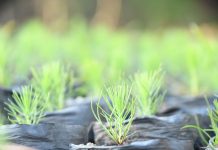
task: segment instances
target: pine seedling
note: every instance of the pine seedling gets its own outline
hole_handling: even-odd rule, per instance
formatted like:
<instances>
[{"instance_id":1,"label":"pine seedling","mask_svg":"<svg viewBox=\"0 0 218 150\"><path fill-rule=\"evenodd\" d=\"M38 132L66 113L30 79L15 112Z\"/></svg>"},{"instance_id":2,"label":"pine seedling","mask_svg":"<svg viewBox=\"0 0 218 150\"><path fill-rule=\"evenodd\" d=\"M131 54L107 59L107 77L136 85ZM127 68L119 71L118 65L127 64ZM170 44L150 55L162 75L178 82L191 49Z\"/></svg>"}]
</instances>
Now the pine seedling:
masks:
<instances>
[{"instance_id":1,"label":"pine seedling","mask_svg":"<svg viewBox=\"0 0 218 150\"><path fill-rule=\"evenodd\" d=\"M136 109L138 110L137 114L140 116L152 115L156 113L163 100L165 93L166 92L161 93L160 91L163 83L163 73L161 69L159 69L159 70L151 72L141 73L136 73L132 79L134 84L134 94L136 95L137 99Z\"/></svg>"},{"instance_id":2,"label":"pine seedling","mask_svg":"<svg viewBox=\"0 0 218 150\"><path fill-rule=\"evenodd\" d=\"M92 111L97 121L110 138L119 145L124 143L127 138L130 128L132 124L135 113L135 99L131 94L132 87L131 87L125 83L124 83L106 88L102 95L103 99L103 100L106 104L109 110L109 112L105 111L100 104L100 98L97 104L97 108L94 112L93 104L91 105ZM105 123L103 120L104 118L106 121Z\"/></svg>"},{"instance_id":3,"label":"pine seedling","mask_svg":"<svg viewBox=\"0 0 218 150\"><path fill-rule=\"evenodd\" d=\"M74 81L72 76L68 75L63 66L61 66L61 64L57 62L58 63L54 63L48 64L42 67L41 70L38 71L34 69L32 71L33 76L32 83L33 87L36 92L41 94L48 111L58 110L63 108L64 106L64 101L66 97L67 96L66 91L71 91L70 89L72 88L73 82Z\"/></svg>"},{"instance_id":4,"label":"pine seedling","mask_svg":"<svg viewBox=\"0 0 218 150\"><path fill-rule=\"evenodd\" d=\"M186 128L192 128L197 129L201 138L205 144L209 144L208 147L213 150L213 149L215 150L218 146L218 99L214 100L213 105L214 103L214 108L211 108L211 107L207 99L206 100L206 101L208 105L208 115L210 119L211 125L209 129L205 129L200 127L197 117L196 119L197 125L187 125L183 127L183 129ZM209 132L212 132L216 135L213 137L211 137L209 133ZM211 143L209 143L207 139L211 139L210 140Z\"/></svg>"},{"instance_id":5,"label":"pine seedling","mask_svg":"<svg viewBox=\"0 0 218 150\"><path fill-rule=\"evenodd\" d=\"M45 106L42 106L41 103L41 98L39 94L34 92L32 88L33 87L26 86L24 88L23 86L20 93L14 91L13 94L14 101L10 100L8 101L10 102L6 103L7 107L6 109L8 112L8 119L14 124L38 124L40 121L44 116L44 111Z\"/></svg>"}]
</instances>

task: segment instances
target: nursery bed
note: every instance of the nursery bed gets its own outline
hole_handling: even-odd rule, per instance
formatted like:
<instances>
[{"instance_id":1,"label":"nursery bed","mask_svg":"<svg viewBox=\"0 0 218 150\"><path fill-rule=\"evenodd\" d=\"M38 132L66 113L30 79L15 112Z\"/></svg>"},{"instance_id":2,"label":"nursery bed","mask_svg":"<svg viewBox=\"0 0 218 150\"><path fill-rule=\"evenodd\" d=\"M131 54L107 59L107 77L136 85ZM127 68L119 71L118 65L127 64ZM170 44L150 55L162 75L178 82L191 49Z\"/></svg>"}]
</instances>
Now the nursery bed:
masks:
<instances>
[{"instance_id":1,"label":"nursery bed","mask_svg":"<svg viewBox=\"0 0 218 150\"><path fill-rule=\"evenodd\" d=\"M194 99L182 102L175 108L175 106L170 107L156 117L137 118L133 121L133 125L131 129L129 140L123 146L113 146L115 144L105 135L99 125L93 122L95 121L90 106L90 98L82 99L81 97L80 100L72 101L71 106L60 111L48 113L40 125L5 125L0 128L0 131L5 131L10 138L11 142L36 148L40 150L46 150L61 149L65 150L70 149L85 149L89 148L98 149L108 149L107 145L112 145L111 149L135 149L176 150L198 150L202 145L200 138L195 130L187 129L181 130L182 127L187 124L195 124L194 115L198 115L199 121L202 127L209 127L209 120L206 112L207 106L203 99L204 98L195 100ZM97 145L85 145L88 143L94 143ZM172 100L176 100L175 96Z\"/></svg>"}]
</instances>

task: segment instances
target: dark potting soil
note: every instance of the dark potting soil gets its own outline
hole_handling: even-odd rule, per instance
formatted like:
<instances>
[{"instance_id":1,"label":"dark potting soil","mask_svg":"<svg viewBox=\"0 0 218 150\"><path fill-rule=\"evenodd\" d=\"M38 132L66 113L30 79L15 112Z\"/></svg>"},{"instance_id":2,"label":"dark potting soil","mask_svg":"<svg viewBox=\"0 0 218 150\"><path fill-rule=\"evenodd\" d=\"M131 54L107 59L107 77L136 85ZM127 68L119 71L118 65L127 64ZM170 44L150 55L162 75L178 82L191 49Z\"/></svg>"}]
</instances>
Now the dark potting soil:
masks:
<instances>
[{"instance_id":1,"label":"dark potting soil","mask_svg":"<svg viewBox=\"0 0 218 150\"><path fill-rule=\"evenodd\" d=\"M180 110L185 111L192 114L207 114L207 111L208 105L206 101L206 98L211 106L213 105L213 101L218 97L214 96L210 96L206 97L202 96L193 97L189 96L179 96L169 95L165 97L165 100L163 106L162 106L160 114L167 114L165 113L170 112L173 110Z\"/></svg>"},{"instance_id":2,"label":"dark potting soil","mask_svg":"<svg viewBox=\"0 0 218 150\"><path fill-rule=\"evenodd\" d=\"M47 113L46 114L45 118L41 121L43 122L50 123L54 123L61 122L65 124L78 125L89 126L89 124L95 120L94 115L93 117L90 105L90 100L85 100L84 98L82 102L75 101L73 105L67 108L64 108L63 110Z\"/></svg>"},{"instance_id":3,"label":"dark potting soil","mask_svg":"<svg viewBox=\"0 0 218 150\"><path fill-rule=\"evenodd\" d=\"M93 115L90 107L91 103L90 99L86 99L78 99L72 102L71 107L66 108L62 110L49 113L47 113L45 117L40 124L36 125L5 125L0 127L0 132L4 132L9 136L9 140L13 143L19 144L39 149L40 150L57 150L55 149L68 150L70 143L81 144L87 143L87 128L91 122L96 121ZM93 101L93 105L96 105L96 101Z\"/></svg>"},{"instance_id":4,"label":"dark potting soil","mask_svg":"<svg viewBox=\"0 0 218 150\"><path fill-rule=\"evenodd\" d=\"M183 98L183 100L181 97L177 99L178 98L172 97L167 97L165 102L165 106L167 106L167 108L165 107L162 112L157 114L156 116L160 117L158 118L163 118L164 120L169 122L174 123L180 124L185 122L190 124L196 122L195 119L193 119L194 116L198 116L197 117L203 126L204 125L206 128L210 122L207 111L208 109L208 105L204 97L200 97L190 98L188 100ZM209 96L208 101L211 107L213 107L213 102L215 98L216 97L210 97Z\"/></svg>"},{"instance_id":5,"label":"dark potting soil","mask_svg":"<svg viewBox=\"0 0 218 150\"><path fill-rule=\"evenodd\" d=\"M123 146L119 146L112 149L120 149L118 150L125 149L132 149L138 150L136 149L155 150L193 150L198 148L194 145L201 145L201 143L196 143L196 141L199 141L197 132L191 129L180 129L187 123L181 124L169 123L169 122L162 120L164 119L160 119L157 117L148 117L144 118L136 118L133 122L129 135ZM109 138L101 127L98 123L94 123L90 129L89 136L89 141L94 143L97 145L107 145L111 146L112 145L116 145L116 143Z\"/></svg>"},{"instance_id":6,"label":"dark potting soil","mask_svg":"<svg viewBox=\"0 0 218 150\"><path fill-rule=\"evenodd\" d=\"M82 126L78 125L67 125L59 123L53 124L48 124L28 125L4 125L0 127L0 132L6 134L11 142L14 143L23 145L38 149L39 150L67 150L69 149L69 145L70 143L74 143L79 144L84 143L85 139L86 132L86 128Z\"/></svg>"},{"instance_id":7,"label":"dark potting soil","mask_svg":"<svg viewBox=\"0 0 218 150\"><path fill-rule=\"evenodd\" d=\"M91 122L96 121L91 109L91 98L83 98L81 97L74 100L71 100L70 103L67 108L62 109L62 110L49 113L47 113L45 117L42 121L42 122L49 123L54 123L61 122L65 124L76 125L89 126ZM100 104L104 110L107 110L106 104L101 102ZM96 108L96 104L98 100L96 99L97 100L93 100L92 105L93 103L93 108ZM96 111L95 109L94 111Z\"/></svg>"},{"instance_id":8,"label":"dark potting soil","mask_svg":"<svg viewBox=\"0 0 218 150\"><path fill-rule=\"evenodd\" d=\"M129 137L125 144L121 146L117 146L105 133L102 129L97 123L93 123L90 128L88 137L88 141L97 145L77 145L73 144L71 145L72 149L83 149L84 147L94 149L116 149L120 150L127 149L136 150L138 149L151 150L199 150L205 146L202 141L195 129L180 129L186 125L196 124L195 115L198 118L199 124L202 128L208 128L210 124L210 121L207 114L207 104L204 98L196 98L184 101L180 101L177 105L171 105L166 111L158 114L160 116L154 117L138 118L134 120L133 125L131 128ZM212 96L209 101L211 105L214 99ZM104 145L111 145L108 147Z\"/></svg>"},{"instance_id":9,"label":"dark potting soil","mask_svg":"<svg viewBox=\"0 0 218 150\"><path fill-rule=\"evenodd\" d=\"M9 99L13 100L12 95L13 94L12 90L0 87L0 112L1 116L3 119L4 123L9 123L9 120L7 119L8 117L8 113L5 109L5 107L8 107L5 105L6 101L7 103Z\"/></svg>"}]
</instances>

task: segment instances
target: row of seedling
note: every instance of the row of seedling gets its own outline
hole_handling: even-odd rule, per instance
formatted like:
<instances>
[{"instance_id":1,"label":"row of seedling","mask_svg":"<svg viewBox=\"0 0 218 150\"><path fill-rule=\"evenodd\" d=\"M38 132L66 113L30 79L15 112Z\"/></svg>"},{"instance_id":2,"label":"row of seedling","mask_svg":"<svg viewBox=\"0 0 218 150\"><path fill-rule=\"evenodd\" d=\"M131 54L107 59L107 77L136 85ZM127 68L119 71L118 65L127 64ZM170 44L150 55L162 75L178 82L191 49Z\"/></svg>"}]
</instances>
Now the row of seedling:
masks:
<instances>
[{"instance_id":1,"label":"row of seedling","mask_svg":"<svg viewBox=\"0 0 218 150\"><path fill-rule=\"evenodd\" d=\"M180 30L182 29L170 30L162 33L152 32L144 32L133 36L129 33L120 31L113 32L106 29L107 28L89 29L83 22L81 25L72 27L69 32L62 34L58 34L51 33L39 22L34 21L26 24L17 31L12 37L6 36L0 30L0 86L9 86L15 81L16 83L18 77L26 76L29 72L29 68L45 61L51 61L58 60L66 62L71 62L75 68L73 69L79 72L82 81L86 82L86 87L80 91L86 93L97 93L106 80L116 78L118 75L119 71L126 72L132 74L135 70L153 69L162 64L164 69L169 77L172 85L172 77L176 79L180 86L177 86L178 93L183 93L197 95L203 92L212 93L217 89L218 83L216 79L218 72L216 66L218 65L216 60L218 43L216 38L212 39L208 39L196 26L191 28L191 30Z\"/></svg>"},{"instance_id":2,"label":"row of seedling","mask_svg":"<svg viewBox=\"0 0 218 150\"><path fill-rule=\"evenodd\" d=\"M32 78L30 81L31 84L27 86L23 86L19 91L13 91L13 100L9 100L6 104L7 105L6 109L8 112L8 117L11 123L24 124L38 124L46 112L50 112L55 110L59 110L63 108L65 103L66 97L73 93L74 77L70 70L65 68L59 63L53 63L44 66L40 69L32 69ZM131 108L135 110L135 106L138 106L136 110L138 115L151 115L155 113L158 107L163 99L163 94L159 93L161 88L163 80L162 71L158 70L151 73L137 73L130 78L128 82L124 82L113 87L109 87L103 92L103 96L105 93L104 99L111 111L112 112L117 112L121 111L118 109L126 109L122 107ZM112 106L121 105L113 108L117 108L113 111ZM111 104L106 97L110 98ZM97 109L101 109L99 104Z\"/></svg>"},{"instance_id":3,"label":"row of seedling","mask_svg":"<svg viewBox=\"0 0 218 150\"><path fill-rule=\"evenodd\" d=\"M161 91L163 86L163 71L160 69L152 72L136 73L126 80L118 81L116 85L107 86L102 90L101 97L97 103L97 109L95 109L93 104L91 106L93 113L97 121L112 140L118 144L124 144L128 136L132 123L135 117L142 117L154 115L157 111L163 101L164 97L165 91ZM68 69L63 67L60 63L54 63L44 66L40 70L33 69L32 72L33 77L30 81L31 85L22 87L19 92L14 92L13 95L14 100L7 102L8 119L14 124L38 124L44 116L46 112L61 109L64 107L64 101L69 93L70 93L74 83L74 78ZM211 110L210 106L208 111L211 122L211 129L202 129L199 127L190 125L185 127L193 127L198 129L202 136L206 135L211 141L209 146L213 148L217 145L218 125L218 102L214 101L215 110ZM101 99L105 102L109 110L109 111L104 110L100 103ZM207 132L212 131L215 133L215 137L211 137ZM205 142L207 141L204 137Z\"/></svg>"}]
</instances>

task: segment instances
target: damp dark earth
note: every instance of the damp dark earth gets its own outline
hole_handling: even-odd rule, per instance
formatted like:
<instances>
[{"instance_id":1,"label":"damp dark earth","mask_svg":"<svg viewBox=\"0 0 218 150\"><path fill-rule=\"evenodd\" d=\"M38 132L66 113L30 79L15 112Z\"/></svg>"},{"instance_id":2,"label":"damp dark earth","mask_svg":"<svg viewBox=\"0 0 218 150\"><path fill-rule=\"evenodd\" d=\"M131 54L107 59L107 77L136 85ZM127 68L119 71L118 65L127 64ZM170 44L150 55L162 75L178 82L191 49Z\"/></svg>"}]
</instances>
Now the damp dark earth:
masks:
<instances>
[{"instance_id":1,"label":"damp dark earth","mask_svg":"<svg viewBox=\"0 0 218 150\"><path fill-rule=\"evenodd\" d=\"M2 0L0 4L0 150L218 150L218 35L218 19L217 14L218 4L216 0L201 1L191 0L176 1L170 0L143 1L101 0L80 1L74 0Z\"/></svg>"}]
</instances>

